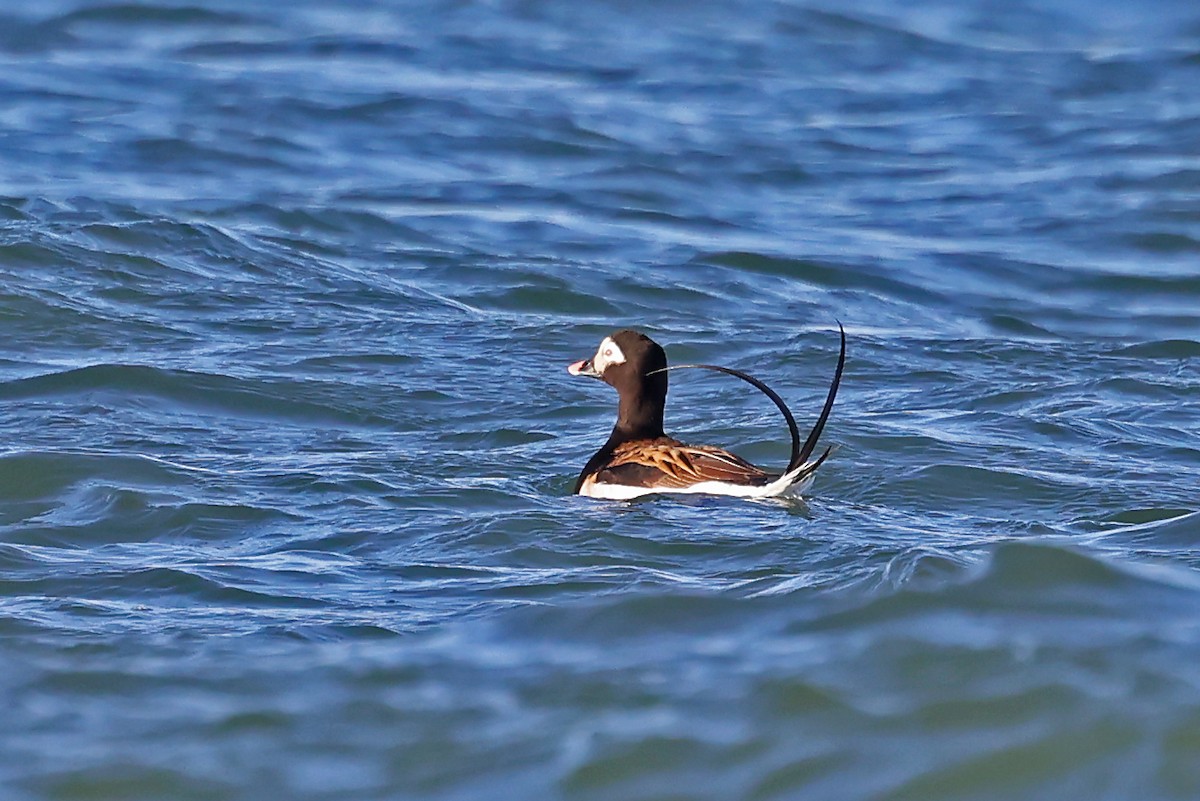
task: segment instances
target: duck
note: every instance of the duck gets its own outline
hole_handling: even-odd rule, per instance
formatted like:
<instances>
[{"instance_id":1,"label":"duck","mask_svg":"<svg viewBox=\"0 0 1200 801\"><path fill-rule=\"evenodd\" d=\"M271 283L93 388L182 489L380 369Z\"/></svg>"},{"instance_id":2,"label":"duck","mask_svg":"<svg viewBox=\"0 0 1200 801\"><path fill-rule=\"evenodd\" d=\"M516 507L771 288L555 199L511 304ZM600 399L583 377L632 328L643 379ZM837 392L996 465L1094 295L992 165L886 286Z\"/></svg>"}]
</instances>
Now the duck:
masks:
<instances>
[{"instance_id":1,"label":"duck","mask_svg":"<svg viewBox=\"0 0 1200 801\"><path fill-rule=\"evenodd\" d=\"M585 464L574 485L574 494L607 500L628 500L646 495L680 493L721 495L745 498L799 497L811 484L816 470L832 452L832 446L810 461L833 406L842 377L846 354L846 332L839 321L841 345L834 376L818 420L802 445L795 419L782 399L762 381L734 368L708 364L684 364L669 366L664 348L642 332L625 328L604 338L592 358L577 361L566 367L569 375L598 379L618 390L617 420L607 441ZM720 447L686 444L664 433L664 418L669 371L689 368L712 370L742 379L766 394L783 414L791 435L791 458L782 473L764 469Z\"/></svg>"}]
</instances>

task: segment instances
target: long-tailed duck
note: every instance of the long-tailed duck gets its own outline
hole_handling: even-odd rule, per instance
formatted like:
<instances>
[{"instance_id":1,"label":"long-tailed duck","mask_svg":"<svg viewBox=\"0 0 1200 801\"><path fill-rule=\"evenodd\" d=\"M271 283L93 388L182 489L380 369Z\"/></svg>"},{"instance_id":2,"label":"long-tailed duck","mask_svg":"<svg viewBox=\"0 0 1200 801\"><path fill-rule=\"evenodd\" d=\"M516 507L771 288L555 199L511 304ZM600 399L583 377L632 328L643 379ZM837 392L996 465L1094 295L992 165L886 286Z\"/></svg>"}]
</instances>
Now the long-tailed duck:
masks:
<instances>
[{"instance_id":1,"label":"long-tailed duck","mask_svg":"<svg viewBox=\"0 0 1200 801\"><path fill-rule=\"evenodd\" d=\"M585 465L574 487L574 493L597 498L624 500L652 493L707 493L752 498L798 495L811 484L814 472L832 451L828 447L817 459L809 461L833 406L845 363L846 337L840 324L841 348L834 377L819 418L802 446L794 418L780 397L763 383L736 369L704 364L668 365L663 348L642 333L622 329L603 340L593 358L576 362L566 368L571 375L599 378L615 388L619 394L618 418L608 441ZM690 446L665 435L663 427L669 369L702 368L726 373L747 381L766 394L780 410L788 423L792 441L791 459L783 473L770 473L723 449L709 446Z\"/></svg>"}]
</instances>

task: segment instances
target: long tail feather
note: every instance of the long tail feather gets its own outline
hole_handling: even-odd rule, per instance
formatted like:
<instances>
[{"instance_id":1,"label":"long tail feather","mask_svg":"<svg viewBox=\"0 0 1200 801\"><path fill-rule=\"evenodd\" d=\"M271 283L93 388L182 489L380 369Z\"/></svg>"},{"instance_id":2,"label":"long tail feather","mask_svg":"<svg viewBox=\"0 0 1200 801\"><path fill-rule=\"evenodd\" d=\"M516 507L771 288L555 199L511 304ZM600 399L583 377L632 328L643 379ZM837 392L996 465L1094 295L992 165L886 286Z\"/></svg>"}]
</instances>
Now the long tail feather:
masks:
<instances>
[{"instance_id":1,"label":"long tail feather","mask_svg":"<svg viewBox=\"0 0 1200 801\"><path fill-rule=\"evenodd\" d=\"M841 342L839 359L833 380L824 405L817 422L802 446L798 427L791 412L781 397L765 384L756 378L736 369L711 364L687 364L673 365L652 371L647 375L678 369L707 369L731 375L749 383L765 394L776 406L785 418L791 437L791 454L785 475L794 471L805 463L814 450L832 409L840 383L846 357L846 340L844 328L838 321ZM795 481L801 480L811 474L828 456L832 449L828 449L802 473L796 475Z\"/></svg>"},{"instance_id":2,"label":"long tail feather","mask_svg":"<svg viewBox=\"0 0 1200 801\"><path fill-rule=\"evenodd\" d=\"M840 353L834 376L823 408L818 419L798 455L794 451L792 461L789 465L788 470L794 469L805 462L814 450L831 412L843 372L846 354L846 339L843 325L838 321L840 336Z\"/></svg>"},{"instance_id":3,"label":"long tail feather","mask_svg":"<svg viewBox=\"0 0 1200 801\"><path fill-rule=\"evenodd\" d=\"M792 444L791 461L795 461L801 447L798 427L792 414L781 397L761 381L741 371L731 368L716 365L704 364L679 364L653 371L649 374L678 369L707 369L731 375L750 383L770 398L785 418L790 432Z\"/></svg>"}]
</instances>

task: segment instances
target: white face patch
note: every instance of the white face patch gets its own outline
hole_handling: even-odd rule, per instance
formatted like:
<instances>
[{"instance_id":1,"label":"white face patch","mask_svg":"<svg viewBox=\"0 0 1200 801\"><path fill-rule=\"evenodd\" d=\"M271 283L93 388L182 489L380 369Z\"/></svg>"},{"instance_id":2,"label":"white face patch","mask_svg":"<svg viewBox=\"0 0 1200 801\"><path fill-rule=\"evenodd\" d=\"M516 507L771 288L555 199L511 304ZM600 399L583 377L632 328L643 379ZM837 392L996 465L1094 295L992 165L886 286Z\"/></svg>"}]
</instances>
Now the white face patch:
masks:
<instances>
[{"instance_id":1,"label":"white face patch","mask_svg":"<svg viewBox=\"0 0 1200 801\"><path fill-rule=\"evenodd\" d=\"M597 373L603 373L610 365L625 363L626 357L620 348L610 337L606 337L601 343L593 359L593 367Z\"/></svg>"}]
</instances>

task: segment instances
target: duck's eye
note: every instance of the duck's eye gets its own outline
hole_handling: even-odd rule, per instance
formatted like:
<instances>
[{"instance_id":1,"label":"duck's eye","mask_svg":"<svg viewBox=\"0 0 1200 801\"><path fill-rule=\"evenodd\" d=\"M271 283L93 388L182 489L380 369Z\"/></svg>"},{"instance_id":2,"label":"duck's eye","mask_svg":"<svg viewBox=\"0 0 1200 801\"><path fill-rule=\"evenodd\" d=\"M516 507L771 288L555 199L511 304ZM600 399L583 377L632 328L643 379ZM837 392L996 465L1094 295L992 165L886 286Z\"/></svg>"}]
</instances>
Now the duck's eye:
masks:
<instances>
[{"instance_id":1,"label":"duck's eye","mask_svg":"<svg viewBox=\"0 0 1200 801\"><path fill-rule=\"evenodd\" d=\"M612 357L613 353L613 352L611 348L607 348L604 352L604 356L607 357Z\"/></svg>"}]
</instances>

